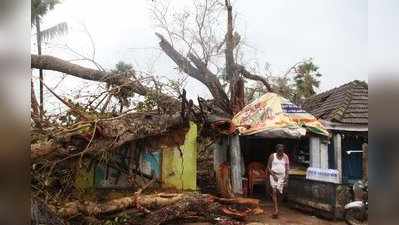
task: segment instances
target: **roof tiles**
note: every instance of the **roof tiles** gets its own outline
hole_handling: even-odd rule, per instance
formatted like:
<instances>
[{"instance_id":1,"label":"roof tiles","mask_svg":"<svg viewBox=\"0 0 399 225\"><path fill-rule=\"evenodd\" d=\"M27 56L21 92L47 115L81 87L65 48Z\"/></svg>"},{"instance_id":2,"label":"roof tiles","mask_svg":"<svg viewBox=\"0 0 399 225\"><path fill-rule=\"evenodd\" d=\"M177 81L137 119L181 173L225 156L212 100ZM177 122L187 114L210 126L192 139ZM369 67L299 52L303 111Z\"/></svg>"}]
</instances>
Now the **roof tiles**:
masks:
<instances>
[{"instance_id":1,"label":"roof tiles","mask_svg":"<svg viewBox=\"0 0 399 225\"><path fill-rule=\"evenodd\" d=\"M368 86L366 82L356 80L341 86L308 98L306 100L303 106L304 109L318 118L335 122L354 124L368 124Z\"/></svg>"}]
</instances>

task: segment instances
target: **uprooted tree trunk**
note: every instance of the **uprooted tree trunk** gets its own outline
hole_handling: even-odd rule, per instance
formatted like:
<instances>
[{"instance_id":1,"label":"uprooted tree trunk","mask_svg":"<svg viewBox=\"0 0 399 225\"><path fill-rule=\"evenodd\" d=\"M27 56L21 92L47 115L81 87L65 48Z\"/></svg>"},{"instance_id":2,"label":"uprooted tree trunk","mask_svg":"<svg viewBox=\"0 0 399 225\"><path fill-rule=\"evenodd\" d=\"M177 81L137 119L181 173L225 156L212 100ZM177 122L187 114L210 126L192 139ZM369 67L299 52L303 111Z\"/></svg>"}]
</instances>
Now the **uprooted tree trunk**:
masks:
<instances>
[{"instance_id":1,"label":"uprooted tree trunk","mask_svg":"<svg viewBox=\"0 0 399 225\"><path fill-rule=\"evenodd\" d=\"M85 216L100 217L105 215L114 213L132 208L139 208L144 214L142 224L157 225L176 219L183 218L187 215L196 215L211 220L215 218L215 215L221 215L230 217L236 219L243 219L247 216L253 213L257 213L261 212L259 205L259 200L246 198L237 198L229 199L219 198L211 195L190 193L176 194L167 194L162 193L158 194L144 195L135 194L130 197L126 197L112 200L103 203L85 202L79 202L77 201L68 203L57 211L60 216L64 218L70 218L80 214ZM233 205L246 206L244 210L240 210L234 209Z\"/></svg>"},{"instance_id":2,"label":"uprooted tree trunk","mask_svg":"<svg viewBox=\"0 0 399 225\"><path fill-rule=\"evenodd\" d=\"M175 49L161 34L157 33L156 34L160 39L159 45L165 54L168 55L183 72L207 86L212 95L217 106L224 110L227 117L230 117L242 109L245 105L244 96L244 82L242 77L258 81L265 85L268 91L271 91L271 87L267 79L261 76L253 74L246 70L244 66L240 65L235 62L233 51L238 46L238 40L234 38L232 7L229 0L225 0L225 3L227 11L227 31L225 39L225 61L226 77L229 82L230 98L228 96L220 82L216 74L210 71L205 63L193 53L188 52L187 57L184 56Z\"/></svg>"},{"instance_id":3,"label":"uprooted tree trunk","mask_svg":"<svg viewBox=\"0 0 399 225\"><path fill-rule=\"evenodd\" d=\"M227 9L227 22L226 45L225 53L226 67L226 76L230 83L230 87L229 85L231 95L230 98L230 107L232 110L233 114L235 114L241 110L244 106L244 83L242 79L239 75L235 67L235 61L233 52L238 43L235 43L233 36L232 6L229 0L225 0L225 4Z\"/></svg>"},{"instance_id":4,"label":"uprooted tree trunk","mask_svg":"<svg viewBox=\"0 0 399 225\"><path fill-rule=\"evenodd\" d=\"M223 88L219 80L215 74L211 72L201 60L193 54L189 53L187 58L180 54L161 34L157 33L156 34L161 40L159 44L164 53L168 55L176 64L183 71L188 75L196 79L205 85L206 85L215 100L217 105L222 109L226 111L227 114L231 114L228 97Z\"/></svg>"},{"instance_id":5,"label":"uprooted tree trunk","mask_svg":"<svg viewBox=\"0 0 399 225\"><path fill-rule=\"evenodd\" d=\"M183 218L184 216L190 214L187 212L196 212L196 215L211 219L209 215L211 213L218 213L216 212L210 212L211 210L215 210L214 207L210 207L214 201L209 196L203 195L187 195L180 200L175 203L157 210L153 212L148 216L144 219L143 224L153 225L157 225L162 224L168 221L175 220L179 218Z\"/></svg>"}]
</instances>

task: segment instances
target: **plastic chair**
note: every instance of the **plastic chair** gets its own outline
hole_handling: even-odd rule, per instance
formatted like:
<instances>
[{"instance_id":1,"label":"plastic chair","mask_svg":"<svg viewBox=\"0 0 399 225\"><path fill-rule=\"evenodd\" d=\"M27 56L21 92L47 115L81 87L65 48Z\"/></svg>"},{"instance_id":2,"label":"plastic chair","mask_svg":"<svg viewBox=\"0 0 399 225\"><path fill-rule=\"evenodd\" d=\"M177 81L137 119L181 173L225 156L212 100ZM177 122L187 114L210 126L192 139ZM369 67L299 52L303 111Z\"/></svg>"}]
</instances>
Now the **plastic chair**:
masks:
<instances>
[{"instance_id":1,"label":"plastic chair","mask_svg":"<svg viewBox=\"0 0 399 225\"><path fill-rule=\"evenodd\" d=\"M262 183L262 184L266 185L268 175L267 172L266 168L262 163L258 162L251 162L248 166L248 178L249 194L252 195L253 191L253 186L256 184Z\"/></svg>"}]
</instances>

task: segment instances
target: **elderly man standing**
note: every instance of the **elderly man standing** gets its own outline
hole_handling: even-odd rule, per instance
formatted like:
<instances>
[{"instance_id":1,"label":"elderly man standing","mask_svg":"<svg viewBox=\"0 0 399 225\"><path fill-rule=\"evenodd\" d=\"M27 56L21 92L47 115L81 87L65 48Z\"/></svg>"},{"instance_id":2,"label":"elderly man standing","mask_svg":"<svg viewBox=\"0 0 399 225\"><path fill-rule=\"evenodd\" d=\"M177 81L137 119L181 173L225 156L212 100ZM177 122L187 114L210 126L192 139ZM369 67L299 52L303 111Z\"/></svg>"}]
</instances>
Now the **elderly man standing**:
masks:
<instances>
[{"instance_id":1,"label":"elderly man standing","mask_svg":"<svg viewBox=\"0 0 399 225\"><path fill-rule=\"evenodd\" d=\"M273 218L277 218L279 210L278 209L278 199L282 197L284 187L285 187L288 181L289 162L289 158L284 152L285 147L281 144L277 144L275 150L276 148L276 153L274 153L269 156L267 169L270 175L270 185L272 189L272 197L274 208Z\"/></svg>"}]
</instances>

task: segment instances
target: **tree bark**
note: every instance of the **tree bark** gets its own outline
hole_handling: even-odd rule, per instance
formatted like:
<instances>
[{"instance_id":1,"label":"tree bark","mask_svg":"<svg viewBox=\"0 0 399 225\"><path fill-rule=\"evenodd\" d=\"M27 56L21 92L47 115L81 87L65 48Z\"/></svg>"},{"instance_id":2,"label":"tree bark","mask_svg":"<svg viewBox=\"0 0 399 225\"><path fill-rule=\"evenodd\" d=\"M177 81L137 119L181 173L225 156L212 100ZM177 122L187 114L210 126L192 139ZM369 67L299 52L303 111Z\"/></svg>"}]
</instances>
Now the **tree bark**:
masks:
<instances>
[{"instance_id":1,"label":"tree bark","mask_svg":"<svg viewBox=\"0 0 399 225\"><path fill-rule=\"evenodd\" d=\"M70 218L80 214L87 216L99 217L106 214L111 214L116 212L128 210L130 208L142 208L146 214L141 224L154 225L162 224L168 221L183 218L190 212L202 217L213 219L212 216L219 215L225 215L241 219L255 212L260 212L259 205L259 200L255 199L243 198L225 199L206 194L185 193L181 194L169 194L159 193L161 194L141 195L134 194L134 196L115 199L103 203L87 202L81 202L75 201L66 204L56 212L63 218ZM236 210L231 207L238 204L240 209L245 205L245 210Z\"/></svg>"},{"instance_id":2,"label":"tree bark","mask_svg":"<svg viewBox=\"0 0 399 225\"><path fill-rule=\"evenodd\" d=\"M227 9L227 22L226 45L225 53L226 67L226 76L230 83L230 107L232 110L233 114L238 113L244 106L244 84L237 71L235 65L235 61L233 52L236 45L233 35L233 25L232 8L230 0L225 0L225 4Z\"/></svg>"},{"instance_id":3,"label":"tree bark","mask_svg":"<svg viewBox=\"0 0 399 225\"><path fill-rule=\"evenodd\" d=\"M229 79L230 83L230 88L233 89L236 80L235 80L237 76L234 66L235 64L233 51L235 46L233 38L233 32L232 11L232 7L229 0L225 0L225 2L227 10L227 23L226 44L225 54L226 66L226 76L228 81ZM233 96L233 92L231 92L232 94L232 98Z\"/></svg>"},{"instance_id":4,"label":"tree bark","mask_svg":"<svg viewBox=\"0 0 399 225\"><path fill-rule=\"evenodd\" d=\"M34 87L32 79L31 80L31 117L34 122L36 126L36 127L40 128L42 127L41 120L42 120L39 108L40 108L38 103L36 97L34 89Z\"/></svg>"},{"instance_id":5,"label":"tree bark","mask_svg":"<svg viewBox=\"0 0 399 225\"><path fill-rule=\"evenodd\" d=\"M182 118L180 111L171 115L166 114L144 113L133 113L127 114L117 117L99 120L95 125L90 121L80 124L81 129L71 129L71 131L65 130L61 132L50 142L31 144L31 159L33 160L44 157L57 151L66 151L65 146L69 145L80 151L85 150L92 153L100 150L111 151L121 146L126 143L139 139L148 137L161 136L169 133L170 132L188 127L188 122L187 118ZM97 130L97 135L95 135L95 141L91 142L89 146L74 146L74 143L71 143L70 137L74 136L78 136L85 140L89 142L93 134L93 128L87 129L89 127L93 127L94 125Z\"/></svg>"},{"instance_id":6,"label":"tree bark","mask_svg":"<svg viewBox=\"0 0 399 225\"><path fill-rule=\"evenodd\" d=\"M107 119L99 121L98 124L101 128L101 136L112 140L117 139L114 146L120 146L125 143L135 140L147 137L152 137L166 134L169 132L187 127L188 127L188 122L187 118L182 118L180 112L171 115L163 114L139 113L135 113L127 114L121 117Z\"/></svg>"},{"instance_id":7,"label":"tree bark","mask_svg":"<svg viewBox=\"0 0 399 225\"><path fill-rule=\"evenodd\" d=\"M31 151L30 156L31 154L31 160L34 160L47 155L57 150L60 150L60 146L52 142L47 142L45 143L41 143L31 144Z\"/></svg>"},{"instance_id":8,"label":"tree bark","mask_svg":"<svg viewBox=\"0 0 399 225\"><path fill-rule=\"evenodd\" d=\"M40 86L39 89L40 107L40 118L42 121L43 117L44 109L43 88L43 80L44 82L43 70L41 69L39 69L39 82ZM41 47L41 38L40 20L39 16L35 16L36 32L37 45L38 55L40 55L42 54Z\"/></svg>"},{"instance_id":9,"label":"tree bark","mask_svg":"<svg viewBox=\"0 0 399 225\"><path fill-rule=\"evenodd\" d=\"M130 208L139 205L142 207L150 209L159 208L175 203L184 198L182 194L153 194L151 195L134 195L130 197L127 197L116 199L111 200L104 203L98 203L86 201L87 202L80 202L76 201L67 203L64 207L58 209L58 214L64 218L69 218L79 214L90 216L97 216L102 214L111 213Z\"/></svg>"}]
</instances>

